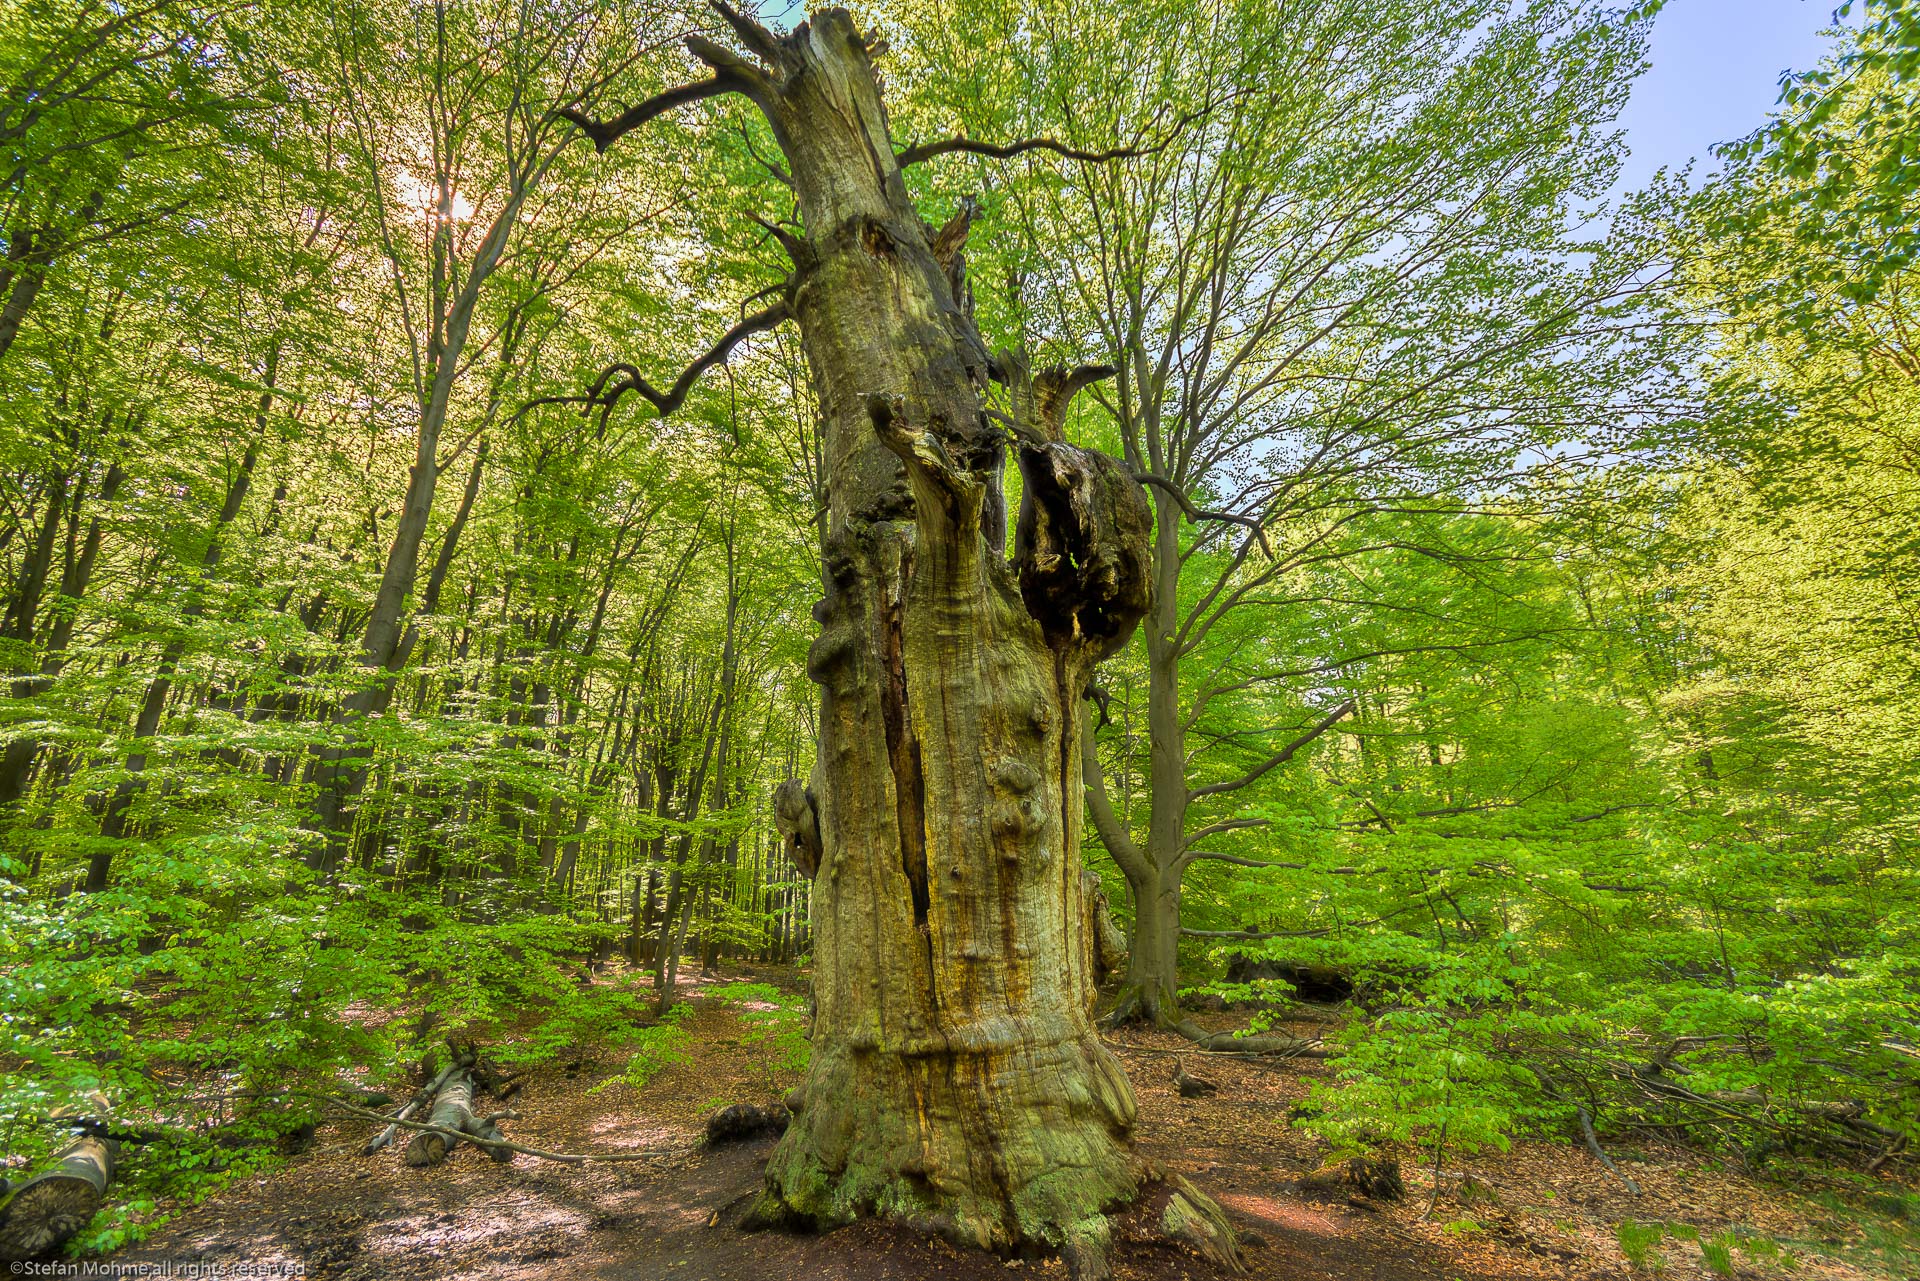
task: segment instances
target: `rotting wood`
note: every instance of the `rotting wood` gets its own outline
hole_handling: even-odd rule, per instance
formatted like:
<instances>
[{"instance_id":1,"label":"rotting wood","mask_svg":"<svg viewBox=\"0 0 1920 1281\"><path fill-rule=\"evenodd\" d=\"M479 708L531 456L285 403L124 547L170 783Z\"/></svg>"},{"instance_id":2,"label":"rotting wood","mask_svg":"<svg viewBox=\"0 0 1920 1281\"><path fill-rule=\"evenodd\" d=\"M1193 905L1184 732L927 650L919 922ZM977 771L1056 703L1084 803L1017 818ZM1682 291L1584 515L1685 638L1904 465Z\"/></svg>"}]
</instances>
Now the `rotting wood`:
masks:
<instances>
[{"instance_id":1,"label":"rotting wood","mask_svg":"<svg viewBox=\"0 0 1920 1281\"><path fill-rule=\"evenodd\" d=\"M867 40L844 9L824 8L783 36L716 2L744 55L696 35L685 44L714 77L649 99L607 123L569 112L600 150L665 109L725 92L743 94L766 116L782 151L804 234L781 237L794 267L784 290L819 404L827 497L822 544L823 588L807 673L822 688L819 746L810 792L786 788L782 832L811 876L816 998L812 1062L748 1223L825 1228L880 1214L982 1249L1060 1249L1083 1277L1103 1274L1113 1213L1158 1186L1130 1149L1137 1107L1122 1066L1100 1040L1091 1019L1099 947L1081 876L1081 723L1093 666L1123 646L1151 604L1152 503L1125 465L1064 439L1071 393L1110 372L1099 365L1030 375L1023 356L990 353L974 326L963 262L967 215L935 226L912 201L901 174ZM1163 1232L1236 1267L1232 1229L1207 1197L1184 1184L1164 1199ZM1024 483L1011 560L1002 485L1010 436ZM802 845L809 809L820 839L817 866Z\"/></svg>"}]
</instances>

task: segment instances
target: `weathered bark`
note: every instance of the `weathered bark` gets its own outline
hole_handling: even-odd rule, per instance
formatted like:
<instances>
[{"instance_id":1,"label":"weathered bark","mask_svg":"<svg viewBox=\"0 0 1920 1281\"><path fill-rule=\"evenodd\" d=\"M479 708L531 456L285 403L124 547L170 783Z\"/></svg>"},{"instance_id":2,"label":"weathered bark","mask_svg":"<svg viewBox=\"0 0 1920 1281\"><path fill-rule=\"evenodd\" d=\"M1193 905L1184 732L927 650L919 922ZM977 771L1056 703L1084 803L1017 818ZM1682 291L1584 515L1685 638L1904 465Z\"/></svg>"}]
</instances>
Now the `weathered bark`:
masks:
<instances>
[{"instance_id":1,"label":"weathered bark","mask_svg":"<svg viewBox=\"0 0 1920 1281\"><path fill-rule=\"evenodd\" d=\"M426 1124L457 1133L467 1133L478 1124L472 1110L473 1082L469 1072L460 1069L440 1086ZM440 1164L458 1145L460 1138L428 1131L415 1132L406 1151L406 1164L417 1167Z\"/></svg>"},{"instance_id":2,"label":"weathered bark","mask_svg":"<svg viewBox=\"0 0 1920 1281\"><path fill-rule=\"evenodd\" d=\"M788 779L778 785L773 796L772 807L775 826L782 839L784 849L798 870L810 879L819 867L821 847L816 808L816 798L811 788L797 779Z\"/></svg>"},{"instance_id":3,"label":"weathered bark","mask_svg":"<svg viewBox=\"0 0 1920 1281\"><path fill-rule=\"evenodd\" d=\"M1083 1274L1103 1274L1110 1212L1155 1183L1163 1230L1237 1266L1232 1231L1206 1197L1134 1160L1128 1144L1137 1109L1130 1085L1091 1023L1096 947L1080 867L1082 701L1092 667L1123 644L1151 602L1147 547L1153 513L1137 480L1111 458L1066 444L1061 428L1071 392L1111 370L1052 371L1029 380L1022 359L990 356L973 325L961 251L970 210L936 235L908 198L866 44L843 9L824 9L782 38L714 0L753 62L696 35L686 45L715 71L712 79L661 93L605 123L563 110L601 150L665 110L720 93L743 93L763 111L783 152L805 233L773 229L795 265L780 318L797 321L820 414L826 488L822 599L807 671L823 689L813 806L820 847L811 900L815 1001L813 1061L748 1222L832 1226L870 1213L918 1223L958 1242L995 1249L1059 1247ZM1003 559L1006 422L1021 443L1022 509L1013 564ZM988 380L1007 384L1011 414L987 411ZM678 399L649 395L662 414Z\"/></svg>"},{"instance_id":4,"label":"weathered bark","mask_svg":"<svg viewBox=\"0 0 1920 1281\"><path fill-rule=\"evenodd\" d=\"M1093 952L1093 969L1097 981L1103 981L1108 974L1117 972L1127 959L1128 951L1125 939L1110 914L1107 898L1098 875L1090 870L1082 873L1085 909L1089 922L1089 937Z\"/></svg>"},{"instance_id":5,"label":"weathered bark","mask_svg":"<svg viewBox=\"0 0 1920 1281\"><path fill-rule=\"evenodd\" d=\"M1031 1244L1065 1249L1097 1272L1108 1235L1107 1211L1134 1199L1147 1177L1128 1149L1136 1102L1123 1072L1090 1023L1094 958L1079 857L1081 700L1092 665L1123 643L1149 602L1145 555L1151 515L1142 489L1112 460L1062 442L1030 415L1022 427L1023 513L1013 566L1002 560L1005 433L983 410L989 376L1011 378L1016 410L1037 400L1016 363L989 356L903 184L866 46L845 11L827 9L782 38L722 8L759 67L696 37L689 47L764 111L787 158L806 233L782 239L796 262L789 294L822 412L828 482L827 588L808 672L824 689L814 796L821 849L813 899L816 1008L813 1060L792 1125L772 1155L754 1221L828 1226L873 1213L919 1223L961 1243L1002 1250ZM1184 1232L1232 1259L1231 1232L1206 1208Z\"/></svg>"},{"instance_id":6,"label":"weathered bark","mask_svg":"<svg viewBox=\"0 0 1920 1281\"><path fill-rule=\"evenodd\" d=\"M19 1262L47 1255L86 1225L100 1207L118 1156L119 1144L110 1138L81 1137L56 1155L49 1169L19 1186L0 1205L0 1261Z\"/></svg>"},{"instance_id":7,"label":"weathered bark","mask_svg":"<svg viewBox=\"0 0 1920 1281\"><path fill-rule=\"evenodd\" d=\"M456 1074L471 1067L473 1060L465 1055L458 1056L451 1062L412 1098L396 1115L399 1120L407 1120L430 1103L443 1085ZM362 1151L362 1155L371 1155L392 1143L399 1133L399 1126L389 1125L386 1129L369 1141Z\"/></svg>"}]
</instances>

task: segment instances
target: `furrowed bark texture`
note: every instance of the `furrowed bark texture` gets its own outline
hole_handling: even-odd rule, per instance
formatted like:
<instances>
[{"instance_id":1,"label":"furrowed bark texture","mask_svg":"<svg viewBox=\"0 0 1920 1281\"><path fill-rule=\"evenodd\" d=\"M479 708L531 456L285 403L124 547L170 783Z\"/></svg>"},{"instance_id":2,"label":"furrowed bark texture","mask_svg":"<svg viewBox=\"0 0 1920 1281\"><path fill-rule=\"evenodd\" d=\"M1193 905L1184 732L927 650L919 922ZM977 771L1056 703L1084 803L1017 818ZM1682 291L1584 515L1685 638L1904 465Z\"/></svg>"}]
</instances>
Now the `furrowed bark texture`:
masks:
<instances>
[{"instance_id":1,"label":"furrowed bark texture","mask_svg":"<svg viewBox=\"0 0 1920 1281\"><path fill-rule=\"evenodd\" d=\"M808 672L824 688L821 740L810 796L796 782L786 799L788 840L808 846L816 816L814 1054L792 1124L771 1158L755 1221L830 1226L875 1213L918 1223L961 1243L1002 1250L1036 1245L1103 1254L1108 1209L1131 1202L1145 1177L1128 1151L1135 1096L1090 1022L1098 944L1082 881L1080 713L1090 667L1122 644L1148 605L1147 546L1152 514L1141 488L1111 460L1029 429L1019 450L1026 499L1012 565L1003 558L1006 520L1000 486L1007 435L982 410L989 374L1025 382L1019 362L989 357L902 181L867 51L846 12L827 9L784 38L735 22L764 71L698 41L695 54L737 75L771 122L788 161L806 232L788 243L796 265L790 298L823 412L829 487L826 588ZM1014 388L1016 404L1036 400L1029 385Z\"/></svg>"}]
</instances>

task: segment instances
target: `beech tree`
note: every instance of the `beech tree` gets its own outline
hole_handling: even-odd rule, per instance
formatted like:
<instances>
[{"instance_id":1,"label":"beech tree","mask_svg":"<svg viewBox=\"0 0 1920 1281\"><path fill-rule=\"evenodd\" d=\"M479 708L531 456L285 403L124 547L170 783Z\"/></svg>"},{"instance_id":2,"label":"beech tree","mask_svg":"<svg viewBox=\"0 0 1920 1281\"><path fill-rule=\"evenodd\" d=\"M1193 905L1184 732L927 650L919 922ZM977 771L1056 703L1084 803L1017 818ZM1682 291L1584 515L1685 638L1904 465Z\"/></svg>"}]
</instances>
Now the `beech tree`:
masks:
<instances>
[{"instance_id":1,"label":"beech tree","mask_svg":"<svg viewBox=\"0 0 1920 1281\"><path fill-rule=\"evenodd\" d=\"M1887 1178L1915 1151L1914 608L1913 271L1885 248L1915 90L1895 28L1876 18L1696 204L1670 180L1590 225L1617 149L1605 122L1637 60L1639 17L1571 2L904 0L777 34L740 15L587 1L299 0L208 12L181 1L26 0L0 17L0 142L18 173L0 188L1 306L19 303L0 377L0 1125L14 1166L58 1153L61 1111L98 1108L162 1138L128 1147L79 1250L109 1250L185 1199L251 1175L349 1081L411 1095L449 1039L606 1096L731 1055L799 1116L771 1160L755 1219L820 1227L875 1213L1021 1255L1058 1249L1096 1273L1116 1210L1226 1256L1228 1239L1204 1196L1135 1162L1132 1093L1094 1030L1095 1008L1223 1038L1246 1019L1174 1000L1195 987L1335 1061L1300 1077L1313 1108L1267 1121L1391 1161L1550 1136L1598 1148L1651 1128L1802 1180L1812 1162ZM1097 997L1093 979L1128 964L1098 912L1104 893L1134 929L1133 975ZM684 1051L742 1001L747 1038ZM558 1113L508 1127L529 1148ZM686 1078L639 1107L677 1108Z\"/></svg>"},{"instance_id":2,"label":"beech tree","mask_svg":"<svg viewBox=\"0 0 1920 1281\"><path fill-rule=\"evenodd\" d=\"M1526 3L1151 6L1120 36L1075 2L1041 7L959 0L913 12L926 116L975 131L1052 129L1083 148L1108 135L1146 142L1130 164L1101 166L1035 149L1023 180L999 184L1007 228L996 251L1021 283L1013 308L1041 344L1111 362L1117 375L1095 387L1127 469L1151 489L1153 606L1138 643L1145 670L1136 806L1113 801L1095 736L1082 745L1094 830L1131 891L1130 968L1114 1021L1138 1017L1213 1042L1178 1011L1183 879L1201 862L1263 867L1264 794L1326 735L1344 733L1364 694L1365 640L1317 629L1294 637L1277 620L1324 590L1327 567L1395 547L1430 557L1438 575L1494 563L1438 534L1441 516L1538 500L1516 495L1522 471L1563 472L1634 420L1671 411L1651 377L1664 372L1653 303L1665 275L1654 244L1630 214L1610 241L1580 222L1618 166L1618 141L1607 130L1642 59L1645 19L1573 0ZM1475 647L1513 639L1464 627L1417 643Z\"/></svg>"},{"instance_id":3,"label":"beech tree","mask_svg":"<svg viewBox=\"0 0 1920 1281\"><path fill-rule=\"evenodd\" d=\"M802 230L775 229L794 267L777 301L723 338L796 321L822 416L826 477L825 590L807 672L823 688L818 762L791 826L815 885L815 1053L753 1219L827 1226L874 1213L916 1221L962 1243L1001 1250L1034 1243L1069 1250L1087 1272L1103 1267L1109 1210L1138 1196L1145 1178L1127 1148L1136 1108L1126 1077L1092 1025L1095 941L1079 850L1082 808L1078 748L1084 693L1094 665L1123 645L1152 602L1146 549L1152 521L1144 490L1120 463L1063 439L1065 411L1074 392L1112 372L1103 366L1030 373L1020 352L990 352L975 328L964 285L965 206L937 231L908 197L902 166L982 145L962 139L896 151L872 63L873 46L843 9L823 9L784 36L715 1L749 58L697 35L686 43L712 77L659 94L606 121L568 112L600 149L676 105L724 94L744 95L765 116L784 156ZM1198 1191L1179 1187L1169 1229L1224 1259L1234 1258L1231 1228ZM1011 563L1001 475L1011 443L1024 482ZM667 399L635 377L627 382L656 402Z\"/></svg>"},{"instance_id":4,"label":"beech tree","mask_svg":"<svg viewBox=\"0 0 1920 1281\"><path fill-rule=\"evenodd\" d=\"M473 7L437 3L388 12L348 2L331 5L309 34L330 43L323 84L339 98L338 150L372 212L370 249L385 262L391 285L383 302L403 335L415 453L383 559L379 588L361 632L362 677L339 699L337 740L317 751L313 865L323 872L339 865L353 822L353 806L367 779L364 722L388 706L396 673L408 661L408 620L442 473L475 450L487 429L505 416L514 377L545 333L534 314L552 292L648 215L635 190L582 184L569 203L543 198L572 133L541 103L571 101L624 71L641 53L621 43L649 30L617 7L537 14L523 6ZM456 517L420 600L435 599L464 522Z\"/></svg>"}]
</instances>

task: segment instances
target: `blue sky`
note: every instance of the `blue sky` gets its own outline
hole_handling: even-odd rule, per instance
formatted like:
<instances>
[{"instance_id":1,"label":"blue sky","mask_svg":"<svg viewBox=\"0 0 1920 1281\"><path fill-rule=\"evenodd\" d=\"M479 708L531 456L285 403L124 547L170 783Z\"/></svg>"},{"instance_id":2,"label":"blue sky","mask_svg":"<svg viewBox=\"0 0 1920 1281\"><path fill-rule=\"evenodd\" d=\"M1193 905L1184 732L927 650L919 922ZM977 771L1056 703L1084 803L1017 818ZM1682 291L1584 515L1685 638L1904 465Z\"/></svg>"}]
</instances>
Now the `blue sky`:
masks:
<instances>
[{"instance_id":1,"label":"blue sky","mask_svg":"<svg viewBox=\"0 0 1920 1281\"><path fill-rule=\"evenodd\" d=\"M1617 184L1620 190L1640 189L1659 167L1676 168L1697 157L1702 174L1713 165L1709 147L1747 134L1764 122L1777 100L1780 76L1785 70L1811 70L1830 43L1818 34L1832 25L1833 10L1841 0L1668 0L1651 33L1650 68L1636 84L1631 101L1619 120L1633 152ZM803 15L807 0L759 0L760 15L784 30Z\"/></svg>"},{"instance_id":2,"label":"blue sky","mask_svg":"<svg viewBox=\"0 0 1920 1281\"><path fill-rule=\"evenodd\" d=\"M1811 69L1829 43L1817 34L1829 26L1837 0L1671 0L1657 19L1651 38L1650 69L1636 84L1631 102L1620 120L1633 153L1620 179L1623 188L1639 188L1661 166L1677 168L1693 157L1702 159L1701 171L1711 166L1710 146L1746 134L1762 123L1775 103L1782 71Z\"/></svg>"}]
</instances>

